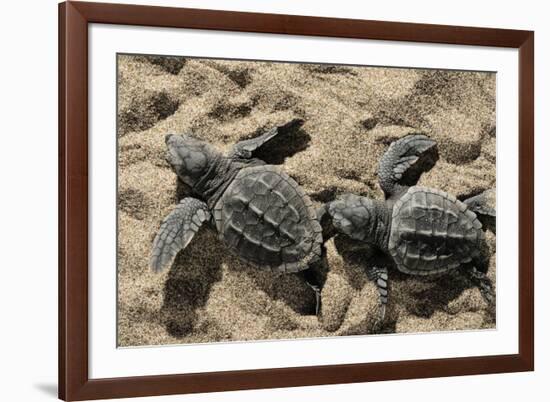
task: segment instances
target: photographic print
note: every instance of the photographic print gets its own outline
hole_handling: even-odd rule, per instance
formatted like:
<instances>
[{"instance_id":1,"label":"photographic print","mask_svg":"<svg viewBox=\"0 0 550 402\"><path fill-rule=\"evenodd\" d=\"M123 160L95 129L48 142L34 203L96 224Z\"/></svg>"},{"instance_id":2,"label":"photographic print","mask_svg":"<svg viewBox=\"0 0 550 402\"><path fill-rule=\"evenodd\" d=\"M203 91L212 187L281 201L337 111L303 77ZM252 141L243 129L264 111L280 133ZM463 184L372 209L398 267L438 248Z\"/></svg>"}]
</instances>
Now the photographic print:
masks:
<instances>
[{"instance_id":1,"label":"photographic print","mask_svg":"<svg viewBox=\"0 0 550 402\"><path fill-rule=\"evenodd\" d=\"M118 347L178 344L491 329L496 329L496 73L490 72L215 59L157 55L117 54L117 318Z\"/></svg>"}]
</instances>

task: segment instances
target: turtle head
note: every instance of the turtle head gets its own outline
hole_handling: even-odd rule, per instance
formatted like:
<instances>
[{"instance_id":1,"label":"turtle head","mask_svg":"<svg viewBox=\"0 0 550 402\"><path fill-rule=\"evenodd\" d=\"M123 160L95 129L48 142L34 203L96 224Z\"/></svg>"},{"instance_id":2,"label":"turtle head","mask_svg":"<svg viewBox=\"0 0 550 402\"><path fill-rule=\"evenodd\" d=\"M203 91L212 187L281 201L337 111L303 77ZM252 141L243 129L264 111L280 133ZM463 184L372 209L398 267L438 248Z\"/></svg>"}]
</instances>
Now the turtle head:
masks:
<instances>
[{"instance_id":1,"label":"turtle head","mask_svg":"<svg viewBox=\"0 0 550 402\"><path fill-rule=\"evenodd\" d=\"M217 152L212 146L205 142L186 134L180 135L168 134L165 138L167 148L166 155L166 160L180 179L186 184L193 187L197 182L207 171Z\"/></svg>"},{"instance_id":2,"label":"turtle head","mask_svg":"<svg viewBox=\"0 0 550 402\"><path fill-rule=\"evenodd\" d=\"M384 249L387 241L386 239L389 233L389 220L391 216L384 202L353 194L345 194L328 204L328 212L332 219L332 223L337 232L343 233L353 239L362 241L376 245Z\"/></svg>"}]
</instances>

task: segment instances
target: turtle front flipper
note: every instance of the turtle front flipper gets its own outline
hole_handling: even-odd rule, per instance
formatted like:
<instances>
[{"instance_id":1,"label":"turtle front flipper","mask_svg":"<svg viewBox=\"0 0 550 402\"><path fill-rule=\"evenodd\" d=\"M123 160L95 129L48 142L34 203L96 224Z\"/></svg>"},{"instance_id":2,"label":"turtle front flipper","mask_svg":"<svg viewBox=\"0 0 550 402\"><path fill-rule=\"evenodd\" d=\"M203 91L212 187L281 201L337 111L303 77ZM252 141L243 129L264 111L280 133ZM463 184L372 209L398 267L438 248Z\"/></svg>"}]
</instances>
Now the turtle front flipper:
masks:
<instances>
[{"instance_id":1,"label":"turtle front flipper","mask_svg":"<svg viewBox=\"0 0 550 402\"><path fill-rule=\"evenodd\" d=\"M435 163L438 157L437 154L436 142L423 134L410 134L392 143L380 160L378 172L378 177L380 186L384 192L386 199L401 193L409 187L416 184L422 173L428 171Z\"/></svg>"},{"instance_id":2,"label":"turtle front flipper","mask_svg":"<svg viewBox=\"0 0 550 402\"><path fill-rule=\"evenodd\" d=\"M258 150L263 146L267 144L278 135L285 134L298 128L304 123L304 120L297 118L282 125L274 127L265 133L257 137L250 139L241 141L235 144L229 154L229 157L235 157L248 159L252 157L254 151Z\"/></svg>"},{"instance_id":3,"label":"turtle front flipper","mask_svg":"<svg viewBox=\"0 0 550 402\"><path fill-rule=\"evenodd\" d=\"M170 266L175 258L178 252L187 246L204 222L209 221L211 217L207 204L195 198L184 198L174 209L171 213L166 216L154 240L150 260L150 266L153 271L158 272Z\"/></svg>"},{"instance_id":4,"label":"turtle front flipper","mask_svg":"<svg viewBox=\"0 0 550 402\"><path fill-rule=\"evenodd\" d=\"M367 269L367 277L376 284L379 295L380 310L380 314L378 323L378 327L381 327L383 323L385 318L386 308L388 301L388 271L386 267L382 267L372 266Z\"/></svg>"}]
</instances>

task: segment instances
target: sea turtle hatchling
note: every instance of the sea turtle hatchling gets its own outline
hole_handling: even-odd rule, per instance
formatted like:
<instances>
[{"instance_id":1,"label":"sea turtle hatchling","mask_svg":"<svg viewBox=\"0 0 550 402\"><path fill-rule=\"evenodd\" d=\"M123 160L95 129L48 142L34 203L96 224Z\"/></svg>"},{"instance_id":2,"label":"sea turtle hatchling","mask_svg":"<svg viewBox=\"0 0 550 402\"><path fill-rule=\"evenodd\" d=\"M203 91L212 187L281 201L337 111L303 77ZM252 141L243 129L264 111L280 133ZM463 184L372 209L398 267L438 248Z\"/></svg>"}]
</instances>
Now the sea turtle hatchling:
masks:
<instances>
[{"instance_id":1,"label":"sea turtle hatchling","mask_svg":"<svg viewBox=\"0 0 550 402\"><path fill-rule=\"evenodd\" d=\"M322 258L322 229L312 202L298 183L278 168L254 157L254 153L277 136L295 130L303 124L303 120L295 119L283 125L275 127L258 137L238 142L226 156L222 154L209 144L190 135L176 135L168 134L165 138L167 148L166 159L181 181L190 187L193 197L186 197L165 217L153 242L150 263L151 268L157 272L170 267L177 253L186 247L203 224L208 223L215 228L221 240L242 259L257 267L275 272L292 273L306 270ZM316 291L317 310L319 307L319 290L311 278L305 281Z\"/></svg>"},{"instance_id":2,"label":"sea turtle hatchling","mask_svg":"<svg viewBox=\"0 0 550 402\"><path fill-rule=\"evenodd\" d=\"M379 184L385 195L385 202L352 194L345 194L326 206L336 231L345 234L353 239L369 243L389 256L398 270L406 274L427 276L446 272L463 267L488 301L494 303L494 293L491 283L482 271L487 268L486 256L481 251L485 245L485 237L482 225L476 214L494 219L496 212L485 203L483 193L462 202L454 196L443 191L414 185L422 172L432 167L436 159L436 142L423 134L410 134L392 143L381 159L378 171ZM379 292L382 321L385 314L385 307L388 300L388 272L386 266L371 266L367 272L370 279L375 281Z\"/></svg>"}]
</instances>

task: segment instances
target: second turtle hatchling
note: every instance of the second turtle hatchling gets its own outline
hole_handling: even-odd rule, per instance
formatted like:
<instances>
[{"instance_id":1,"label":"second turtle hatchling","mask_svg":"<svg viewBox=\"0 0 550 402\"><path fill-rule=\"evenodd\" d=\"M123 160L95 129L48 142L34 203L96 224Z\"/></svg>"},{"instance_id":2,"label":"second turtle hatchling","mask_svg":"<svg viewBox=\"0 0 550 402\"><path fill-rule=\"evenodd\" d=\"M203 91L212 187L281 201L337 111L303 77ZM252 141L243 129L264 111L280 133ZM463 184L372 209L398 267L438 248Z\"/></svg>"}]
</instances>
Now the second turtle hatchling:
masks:
<instances>
[{"instance_id":1,"label":"second turtle hatchling","mask_svg":"<svg viewBox=\"0 0 550 402\"><path fill-rule=\"evenodd\" d=\"M295 119L283 125L275 127L264 134L235 144L227 155L222 154L209 144L190 135L167 135L165 139L167 148L166 159L181 181L190 188L192 196L184 198L164 219L154 240L149 264L155 272L170 267L177 253L186 247L203 224L207 223L216 230L221 241L240 258L259 268L275 272L292 273L306 270L321 260L323 242L322 229L312 202L295 180L275 166L269 165L254 156L255 151L268 145L276 136L293 131L302 125L303 120ZM314 283L314 275L309 275L305 281L315 292L318 311L319 305L319 289Z\"/></svg>"},{"instance_id":2,"label":"second turtle hatchling","mask_svg":"<svg viewBox=\"0 0 550 402\"><path fill-rule=\"evenodd\" d=\"M379 183L385 195L385 201L378 200L351 194L345 194L329 204L327 210L337 231L354 239L371 244L388 256L398 270L406 274L426 276L442 273L461 268L480 289L483 295L490 303L494 303L494 290L484 272L487 266L486 257L482 251L485 245L485 234L477 214L495 219L495 211L486 205L483 193L462 202L452 195L440 190L414 185L423 171L432 167L436 159L425 155L436 155L436 142L423 134L410 134L392 143L381 159L378 172ZM381 319L383 320L388 299L388 266L370 266L368 276L377 283L381 305ZM422 166L421 160L430 160Z\"/></svg>"}]
</instances>

